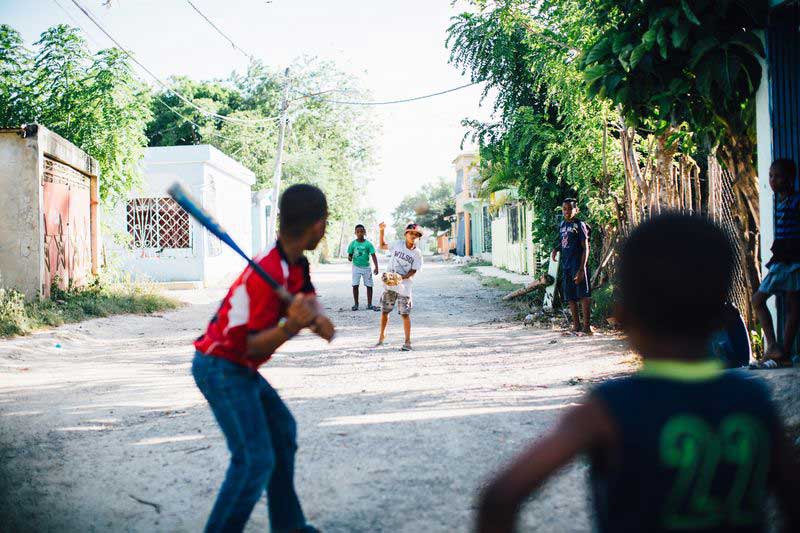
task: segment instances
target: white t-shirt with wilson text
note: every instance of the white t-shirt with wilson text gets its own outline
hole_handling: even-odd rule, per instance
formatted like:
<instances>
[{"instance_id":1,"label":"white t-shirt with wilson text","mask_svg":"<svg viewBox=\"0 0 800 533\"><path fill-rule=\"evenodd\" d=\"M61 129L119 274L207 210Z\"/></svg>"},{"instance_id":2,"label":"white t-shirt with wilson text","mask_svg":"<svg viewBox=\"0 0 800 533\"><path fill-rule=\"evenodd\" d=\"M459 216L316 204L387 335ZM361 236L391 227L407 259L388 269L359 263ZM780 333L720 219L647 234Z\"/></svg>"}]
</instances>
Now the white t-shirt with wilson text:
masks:
<instances>
[{"instance_id":1,"label":"white t-shirt with wilson text","mask_svg":"<svg viewBox=\"0 0 800 533\"><path fill-rule=\"evenodd\" d=\"M404 240L397 240L392 243L389 250L390 258L388 268L388 272L394 272L404 276L408 274L411 270L419 271L423 264L423 257L421 251L416 246L412 249L408 249ZM404 279L402 283L396 286L385 286L386 290L396 291L400 296L411 297L412 293L413 279Z\"/></svg>"}]
</instances>

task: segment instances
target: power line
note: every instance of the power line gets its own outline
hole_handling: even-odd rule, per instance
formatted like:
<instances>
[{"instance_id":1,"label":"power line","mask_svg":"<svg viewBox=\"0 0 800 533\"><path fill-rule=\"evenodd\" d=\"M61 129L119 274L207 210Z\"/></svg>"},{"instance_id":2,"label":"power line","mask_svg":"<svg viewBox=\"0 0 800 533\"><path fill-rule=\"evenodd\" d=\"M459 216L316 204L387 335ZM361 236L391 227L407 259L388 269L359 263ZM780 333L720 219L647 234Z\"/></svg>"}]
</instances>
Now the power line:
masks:
<instances>
[{"instance_id":1,"label":"power line","mask_svg":"<svg viewBox=\"0 0 800 533\"><path fill-rule=\"evenodd\" d=\"M58 0L53 0L54 3L64 12L77 28L81 30L92 42L99 49L103 47L100 44L77 20L70 11L65 8Z\"/></svg>"},{"instance_id":2,"label":"power line","mask_svg":"<svg viewBox=\"0 0 800 533\"><path fill-rule=\"evenodd\" d=\"M156 96L155 98L164 106L173 113L187 122L195 126L198 130L202 130L202 127L191 119L187 117L168 104L160 97ZM240 143L243 140L240 138L236 138L230 137L214 132L209 132L208 135L217 137L234 142ZM163 131L159 130L159 134Z\"/></svg>"},{"instance_id":3,"label":"power line","mask_svg":"<svg viewBox=\"0 0 800 533\"><path fill-rule=\"evenodd\" d=\"M187 0L187 3L218 33L225 39L230 43L233 48L241 53L251 61L255 62L255 58L250 54L241 48L225 33L208 17L190 0Z\"/></svg>"},{"instance_id":4,"label":"power line","mask_svg":"<svg viewBox=\"0 0 800 533\"><path fill-rule=\"evenodd\" d=\"M364 106L371 106L388 105L404 103L416 101L433 97L457 91L477 84L482 82L472 82L467 84L441 91L429 94L402 99L386 101L351 101L322 98L314 94L306 94L299 91L295 91L303 97L336 104Z\"/></svg>"},{"instance_id":5,"label":"power line","mask_svg":"<svg viewBox=\"0 0 800 533\"><path fill-rule=\"evenodd\" d=\"M279 120L281 116L272 117L261 119L241 119L217 114L201 107L175 90L164 82L142 63L130 52L124 47L97 21L93 15L89 12L76 0L71 0L84 14L102 32L122 51L134 62L141 68L166 90L172 93L187 104L204 114L218 119L223 121L241 124L253 124L271 122Z\"/></svg>"},{"instance_id":6,"label":"power line","mask_svg":"<svg viewBox=\"0 0 800 533\"><path fill-rule=\"evenodd\" d=\"M389 105L416 101L445 94L478 84L479 82L473 82L461 86L430 94L403 99L388 101L371 102L349 101L323 98L319 98L319 95L330 92L347 92L335 89L322 91L316 93L308 94L295 90L292 91L302 96L299 98L313 98L320 101L324 101L337 104L348 105L370 106ZM210 25L224 38L230 43L232 47L240 52L252 61L255 61L254 56L241 48L226 34L207 16L198 9L191 0L187 0L187 3Z\"/></svg>"},{"instance_id":7,"label":"power line","mask_svg":"<svg viewBox=\"0 0 800 533\"><path fill-rule=\"evenodd\" d=\"M100 42L96 41L65 7L57 0L52 0L88 38L99 48L101 48ZM165 102L160 96L154 96L158 101L173 113L185 121L195 126L198 130L202 130L201 126L178 111ZM236 139L219 134L215 132L209 132L208 135L209 135L235 142L241 141L241 139ZM181 126L183 124L180 124L164 130L159 130L158 134L174 130Z\"/></svg>"}]
</instances>

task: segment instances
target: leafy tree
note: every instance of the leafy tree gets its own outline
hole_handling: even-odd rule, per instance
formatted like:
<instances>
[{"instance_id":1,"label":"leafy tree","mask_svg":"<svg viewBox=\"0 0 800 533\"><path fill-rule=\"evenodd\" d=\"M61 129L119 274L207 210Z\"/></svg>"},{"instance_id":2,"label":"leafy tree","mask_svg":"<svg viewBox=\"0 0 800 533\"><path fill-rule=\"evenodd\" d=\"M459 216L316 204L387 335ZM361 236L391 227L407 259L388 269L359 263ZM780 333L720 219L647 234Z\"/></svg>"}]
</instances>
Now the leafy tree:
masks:
<instances>
[{"instance_id":1,"label":"leafy tree","mask_svg":"<svg viewBox=\"0 0 800 533\"><path fill-rule=\"evenodd\" d=\"M474 2L481 10L477 13L465 13L455 18L449 30L448 44L451 51L451 62L461 66L475 81L486 81L486 96L490 90L495 94L495 122L465 121L480 146L481 168L486 193L514 186L535 205L534 238L541 246L549 246L552 241L559 208L564 197L576 195L587 219L603 236L603 254L613 249L624 181L617 147L610 141L608 116L614 116L607 101L587 99L582 73L576 68L575 59L586 37L581 28L585 15L571 3L561 5L537 3L538 11L523 2L506 2L495 4Z\"/></svg>"},{"instance_id":2,"label":"leafy tree","mask_svg":"<svg viewBox=\"0 0 800 533\"><path fill-rule=\"evenodd\" d=\"M7 127L18 126L25 122L25 115L24 110L30 106L30 93L28 89L26 77L32 67L32 58L30 52L25 48L24 43L19 33L10 26L4 24L0 26L0 125Z\"/></svg>"},{"instance_id":3,"label":"leafy tree","mask_svg":"<svg viewBox=\"0 0 800 533\"><path fill-rule=\"evenodd\" d=\"M392 213L397 237L402 236L407 225L413 222L432 231L440 231L449 229L451 225L450 219L455 213L455 203L452 183L444 178L439 178L436 182L425 185L419 192L405 197Z\"/></svg>"},{"instance_id":4,"label":"leafy tree","mask_svg":"<svg viewBox=\"0 0 800 533\"><path fill-rule=\"evenodd\" d=\"M742 250L747 293L752 292L758 282L758 193L755 159L755 95L761 79L760 59L764 54L763 45L755 30L765 27L768 3L730 0L712 1L601 0L589 3L596 19L606 26L581 60L592 95L607 97L620 107L626 121L632 125L652 128L661 143L663 156L687 138L696 138L705 150L718 156L734 179L737 231L733 232ZM666 178L669 160L658 165ZM745 298L740 307L749 306Z\"/></svg>"},{"instance_id":5,"label":"leafy tree","mask_svg":"<svg viewBox=\"0 0 800 533\"><path fill-rule=\"evenodd\" d=\"M26 123L38 122L64 137L98 160L101 175L100 184L101 199L113 201L122 198L138 179L139 164L146 141L143 130L149 117L147 88L137 80L124 53L116 49L101 50L92 56L77 29L63 24L45 30L36 44L36 57L30 58L17 32L8 26L0 26L0 90L4 96L0 101L0 123L13 127Z\"/></svg>"},{"instance_id":6,"label":"leafy tree","mask_svg":"<svg viewBox=\"0 0 800 533\"><path fill-rule=\"evenodd\" d=\"M298 61L290 68L291 105L289 110L290 122L285 143L282 171L282 183L284 187L301 182L312 183L322 188L328 196L332 221L353 218L373 161L373 139L377 128L363 109L333 104L326 99L304 96L324 91L355 91L348 77L331 63L306 58ZM244 74L233 74L228 81L195 82L184 78L173 80L176 89L198 106L229 119L210 117L168 92L159 94L152 102L154 119L147 128L151 145L193 144L210 143L235 158L257 175L256 189L271 188L276 154L278 129L277 120L268 120L279 115L285 74L268 68L260 62L252 62Z\"/></svg>"},{"instance_id":7,"label":"leafy tree","mask_svg":"<svg viewBox=\"0 0 800 533\"><path fill-rule=\"evenodd\" d=\"M168 80L170 86L174 88L175 92L165 91L158 93L151 103L152 119L147 123L146 134L150 146L166 146L200 144L204 140L203 129L208 128L207 133L213 138L212 131L220 126L220 121L197 109L177 96L176 92L183 95L202 109L222 115L227 115L239 109L241 105L241 95L234 89L215 82L198 82L185 77L172 77Z\"/></svg>"}]
</instances>

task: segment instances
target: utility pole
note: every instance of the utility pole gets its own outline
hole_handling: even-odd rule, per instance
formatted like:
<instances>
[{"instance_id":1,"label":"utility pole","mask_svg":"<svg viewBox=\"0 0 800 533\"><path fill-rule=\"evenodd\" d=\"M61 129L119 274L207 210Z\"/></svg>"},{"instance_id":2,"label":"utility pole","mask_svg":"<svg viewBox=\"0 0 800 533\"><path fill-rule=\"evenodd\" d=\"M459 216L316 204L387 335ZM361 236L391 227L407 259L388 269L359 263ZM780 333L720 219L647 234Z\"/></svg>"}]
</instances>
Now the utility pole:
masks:
<instances>
[{"instance_id":1,"label":"utility pole","mask_svg":"<svg viewBox=\"0 0 800 533\"><path fill-rule=\"evenodd\" d=\"M273 238L277 238L277 226L278 202L280 191L282 172L282 160L284 144L285 132L288 125L288 106L289 84L289 68L286 68L285 73L279 130L277 152L275 166L273 176L272 205L270 212L269 226L273 232Z\"/></svg>"}]
</instances>

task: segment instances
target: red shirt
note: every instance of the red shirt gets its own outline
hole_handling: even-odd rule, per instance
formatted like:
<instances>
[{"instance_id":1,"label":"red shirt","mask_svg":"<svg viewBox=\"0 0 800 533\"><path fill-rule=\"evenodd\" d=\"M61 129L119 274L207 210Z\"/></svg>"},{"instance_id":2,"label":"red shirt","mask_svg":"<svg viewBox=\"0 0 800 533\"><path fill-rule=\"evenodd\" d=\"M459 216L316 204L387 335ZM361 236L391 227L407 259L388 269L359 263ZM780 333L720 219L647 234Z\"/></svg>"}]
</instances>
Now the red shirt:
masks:
<instances>
[{"instance_id":1,"label":"red shirt","mask_svg":"<svg viewBox=\"0 0 800 533\"><path fill-rule=\"evenodd\" d=\"M232 285L206 330L193 344L200 353L220 357L249 368L256 369L270 358L271 354L261 359L254 359L245 357L247 336L252 333L275 327L286 312L286 306L264 280L248 266ZM315 292L311 282L308 260L303 256L295 264L290 264L278 242L272 249L254 259L273 279L284 286L291 294Z\"/></svg>"}]
</instances>

